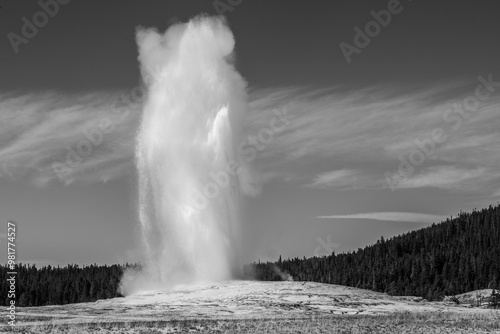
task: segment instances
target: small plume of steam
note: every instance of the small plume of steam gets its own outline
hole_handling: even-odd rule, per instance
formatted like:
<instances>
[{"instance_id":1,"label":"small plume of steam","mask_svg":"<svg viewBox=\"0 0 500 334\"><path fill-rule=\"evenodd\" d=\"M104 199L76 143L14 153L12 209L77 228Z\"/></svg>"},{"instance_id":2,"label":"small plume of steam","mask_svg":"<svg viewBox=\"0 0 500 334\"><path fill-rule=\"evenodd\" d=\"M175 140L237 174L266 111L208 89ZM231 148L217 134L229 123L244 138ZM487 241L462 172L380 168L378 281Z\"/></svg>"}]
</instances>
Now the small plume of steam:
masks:
<instances>
[{"instance_id":1,"label":"small plume of steam","mask_svg":"<svg viewBox=\"0 0 500 334\"><path fill-rule=\"evenodd\" d=\"M281 279L283 281L294 281L293 277L287 272L282 271L277 265L273 265L273 267L272 268L274 273L278 275Z\"/></svg>"}]
</instances>

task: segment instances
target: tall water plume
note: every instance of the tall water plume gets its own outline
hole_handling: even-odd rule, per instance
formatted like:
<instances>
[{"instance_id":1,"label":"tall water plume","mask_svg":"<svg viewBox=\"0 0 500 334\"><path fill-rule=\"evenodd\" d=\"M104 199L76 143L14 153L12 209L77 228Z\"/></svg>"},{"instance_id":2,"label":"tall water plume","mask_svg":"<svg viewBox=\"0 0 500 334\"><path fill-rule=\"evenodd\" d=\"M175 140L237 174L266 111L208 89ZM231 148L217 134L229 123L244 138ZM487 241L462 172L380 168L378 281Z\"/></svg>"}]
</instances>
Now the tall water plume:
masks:
<instances>
[{"instance_id":1,"label":"tall water plume","mask_svg":"<svg viewBox=\"0 0 500 334\"><path fill-rule=\"evenodd\" d=\"M241 132L241 119L247 107L246 83L233 66L234 37L222 18L198 17L189 22L172 26L163 34L154 29L137 29L137 40L142 77L147 87L147 100L144 106L141 127L137 138L136 161L138 172L139 204L139 215L145 251L142 271L122 281L122 293L129 294L142 290L169 288L176 285L200 281L228 279L238 270L238 249L240 192L244 192L247 168L236 152Z\"/></svg>"}]
</instances>

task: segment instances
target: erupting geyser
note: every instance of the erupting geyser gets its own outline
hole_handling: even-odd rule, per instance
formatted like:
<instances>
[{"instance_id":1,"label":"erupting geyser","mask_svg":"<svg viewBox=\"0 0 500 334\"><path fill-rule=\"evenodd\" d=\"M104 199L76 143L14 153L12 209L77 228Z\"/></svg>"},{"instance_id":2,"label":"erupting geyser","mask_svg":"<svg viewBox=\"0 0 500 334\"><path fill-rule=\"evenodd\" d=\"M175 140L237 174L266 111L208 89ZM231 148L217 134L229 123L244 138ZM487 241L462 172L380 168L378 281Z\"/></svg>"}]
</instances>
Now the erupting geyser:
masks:
<instances>
[{"instance_id":1,"label":"erupting geyser","mask_svg":"<svg viewBox=\"0 0 500 334\"><path fill-rule=\"evenodd\" d=\"M147 87L147 100L144 106L141 127L137 138L136 159L139 177L139 215L145 250L145 259L140 273L127 273L122 283L122 293L129 294L142 290L170 288L178 284L227 279L238 270L237 251L238 240L240 192L245 190L248 174L244 161L236 153L241 133L241 119L247 108L245 82L235 70L231 62L235 42L232 34L222 18L198 17L185 24L178 24L171 27L162 35L153 29L138 29L137 36L142 77Z\"/></svg>"}]
</instances>

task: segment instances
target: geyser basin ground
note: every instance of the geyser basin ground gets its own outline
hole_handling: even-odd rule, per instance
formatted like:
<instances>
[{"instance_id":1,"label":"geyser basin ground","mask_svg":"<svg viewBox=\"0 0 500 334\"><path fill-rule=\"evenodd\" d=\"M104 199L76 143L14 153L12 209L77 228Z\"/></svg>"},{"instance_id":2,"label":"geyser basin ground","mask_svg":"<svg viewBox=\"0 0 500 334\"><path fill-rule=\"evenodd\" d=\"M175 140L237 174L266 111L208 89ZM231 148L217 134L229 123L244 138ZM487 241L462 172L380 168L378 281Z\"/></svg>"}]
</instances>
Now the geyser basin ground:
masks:
<instances>
[{"instance_id":1,"label":"geyser basin ground","mask_svg":"<svg viewBox=\"0 0 500 334\"><path fill-rule=\"evenodd\" d=\"M180 321L192 331L207 332L207 324L219 324L223 320L231 322L236 327L242 324L255 324L256 319L267 319L265 323L300 321L294 325L302 324L315 327L330 321L330 326L339 322L359 327L362 320L368 327L384 319L392 319L390 314L407 311L404 316L409 317L416 313L415 319L424 322L424 317L441 317L455 321L472 316L485 320L498 322L500 311L473 309L451 303L418 301L413 297L392 297L385 294L345 286L306 282L225 281L181 288L174 291L159 291L126 297L98 301L94 303L73 304L57 306L19 308L18 313L18 330L44 329L46 325L52 328L79 328L80 332L89 328L104 327L113 332L112 328L129 328L131 333L139 326L152 326L158 329L154 333L168 333L179 330ZM451 325L440 320L443 327L447 327Z\"/></svg>"}]
</instances>

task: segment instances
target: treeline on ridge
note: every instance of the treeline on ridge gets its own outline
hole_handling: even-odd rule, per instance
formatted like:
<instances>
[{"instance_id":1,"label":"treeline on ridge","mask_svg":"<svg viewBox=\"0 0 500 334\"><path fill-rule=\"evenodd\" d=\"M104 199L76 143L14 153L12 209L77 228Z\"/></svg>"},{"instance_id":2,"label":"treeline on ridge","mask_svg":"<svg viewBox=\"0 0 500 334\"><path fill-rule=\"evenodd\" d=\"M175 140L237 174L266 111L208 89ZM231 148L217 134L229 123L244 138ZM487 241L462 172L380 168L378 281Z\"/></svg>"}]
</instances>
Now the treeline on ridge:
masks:
<instances>
[{"instance_id":1,"label":"treeline on ridge","mask_svg":"<svg viewBox=\"0 0 500 334\"><path fill-rule=\"evenodd\" d=\"M63 267L46 266L39 268L33 265L18 264L15 269L17 273L15 282L16 306L31 306L54 305L73 303L88 302L121 296L119 292L119 284L122 273L128 267L137 267L137 265L96 265L80 266L71 264ZM2 282L0 286L0 305L9 305L8 293L10 286L6 279L12 276L7 273L12 271L4 264L0 269L0 278Z\"/></svg>"},{"instance_id":2,"label":"treeline on ridge","mask_svg":"<svg viewBox=\"0 0 500 334\"><path fill-rule=\"evenodd\" d=\"M246 266L245 272L251 272L255 279L271 281L280 280L289 273L297 281L311 281L344 285L384 292L394 295L407 295L420 296L429 300L439 300L446 295L453 295L479 289L500 288L500 206L460 214L455 218L398 236L386 240L382 237L377 243L355 251L320 257L287 259L274 262L254 263ZM16 306L36 306L88 302L109 298L120 297L119 288L120 278L127 267L140 268L139 264L114 265L108 266L91 265L87 266L70 265L63 267L46 266L38 268L33 265L19 264L16 268ZM9 269L6 265L0 265L0 305L9 305L10 300L8 296L9 285L7 281Z\"/></svg>"},{"instance_id":3,"label":"treeline on ridge","mask_svg":"<svg viewBox=\"0 0 500 334\"><path fill-rule=\"evenodd\" d=\"M500 288L500 206L476 210L469 213L460 213L458 217L398 236L386 240L382 237L377 243L355 251L320 257L287 259L282 262L281 257L277 262L255 263L246 270L252 271L256 279L272 281L281 280L284 272L289 274L297 281L311 281L352 286L397 295L420 296L429 300L440 300L446 295L453 295L479 289Z\"/></svg>"}]
</instances>

